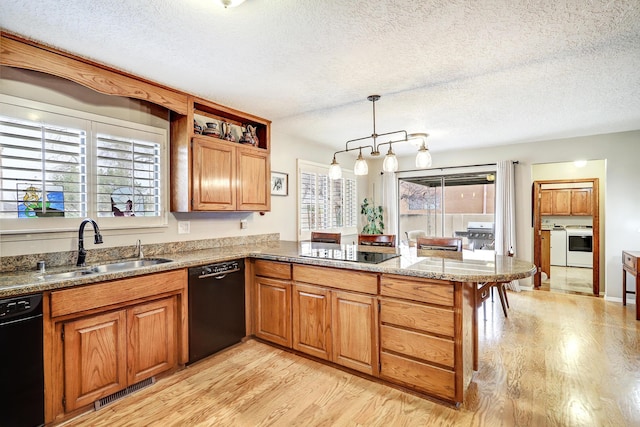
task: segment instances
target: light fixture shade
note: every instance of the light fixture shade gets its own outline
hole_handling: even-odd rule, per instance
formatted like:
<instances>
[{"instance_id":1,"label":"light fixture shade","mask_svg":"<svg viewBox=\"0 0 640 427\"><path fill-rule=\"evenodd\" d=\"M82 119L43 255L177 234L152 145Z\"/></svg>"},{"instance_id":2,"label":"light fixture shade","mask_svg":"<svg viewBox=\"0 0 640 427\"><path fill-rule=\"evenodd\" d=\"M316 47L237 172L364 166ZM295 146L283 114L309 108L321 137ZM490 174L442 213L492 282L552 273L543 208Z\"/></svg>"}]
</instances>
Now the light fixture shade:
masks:
<instances>
[{"instance_id":1,"label":"light fixture shade","mask_svg":"<svg viewBox=\"0 0 640 427\"><path fill-rule=\"evenodd\" d=\"M366 161L362 156L361 150L354 166L354 174L357 175L367 175L368 173L368 166Z\"/></svg>"},{"instance_id":2,"label":"light fixture shade","mask_svg":"<svg viewBox=\"0 0 640 427\"><path fill-rule=\"evenodd\" d=\"M328 172L330 179L334 180L339 179L342 177L342 172L341 168L339 164L336 160L335 155L329 169L329 172Z\"/></svg>"},{"instance_id":3,"label":"light fixture shade","mask_svg":"<svg viewBox=\"0 0 640 427\"><path fill-rule=\"evenodd\" d=\"M383 162L383 171L386 172L396 172L398 169L398 161L396 156L393 152L390 146L387 154Z\"/></svg>"},{"instance_id":4,"label":"light fixture shade","mask_svg":"<svg viewBox=\"0 0 640 427\"><path fill-rule=\"evenodd\" d=\"M423 169L428 168L432 165L432 159L427 147L423 144L417 154L415 162L417 168Z\"/></svg>"},{"instance_id":5,"label":"light fixture shade","mask_svg":"<svg viewBox=\"0 0 640 427\"><path fill-rule=\"evenodd\" d=\"M243 3L246 0L217 0L226 8L231 7L235 7Z\"/></svg>"}]
</instances>

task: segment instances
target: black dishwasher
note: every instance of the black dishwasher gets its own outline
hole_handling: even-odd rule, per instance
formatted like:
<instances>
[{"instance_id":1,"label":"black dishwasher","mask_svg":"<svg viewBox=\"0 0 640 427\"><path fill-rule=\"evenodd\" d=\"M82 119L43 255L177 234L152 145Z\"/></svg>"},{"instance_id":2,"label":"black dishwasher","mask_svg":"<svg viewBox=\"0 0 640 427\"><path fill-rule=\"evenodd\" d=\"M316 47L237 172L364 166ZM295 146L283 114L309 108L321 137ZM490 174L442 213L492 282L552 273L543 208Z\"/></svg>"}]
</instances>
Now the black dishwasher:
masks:
<instances>
[{"instance_id":1,"label":"black dishwasher","mask_svg":"<svg viewBox=\"0 0 640 427\"><path fill-rule=\"evenodd\" d=\"M43 337L42 294L0 299L0 383L3 390L0 400L0 426L29 427L44 425L44 386L43 363Z\"/></svg>"},{"instance_id":2,"label":"black dishwasher","mask_svg":"<svg viewBox=\"0 0 640 427\"><path fill-rule=\"evenodd\" d=\"M202 266L189 269L189 363L195 362L214 353L239 342L245 337L245 291L244 260L240 259Z\"/></svg>"}]
</instances>

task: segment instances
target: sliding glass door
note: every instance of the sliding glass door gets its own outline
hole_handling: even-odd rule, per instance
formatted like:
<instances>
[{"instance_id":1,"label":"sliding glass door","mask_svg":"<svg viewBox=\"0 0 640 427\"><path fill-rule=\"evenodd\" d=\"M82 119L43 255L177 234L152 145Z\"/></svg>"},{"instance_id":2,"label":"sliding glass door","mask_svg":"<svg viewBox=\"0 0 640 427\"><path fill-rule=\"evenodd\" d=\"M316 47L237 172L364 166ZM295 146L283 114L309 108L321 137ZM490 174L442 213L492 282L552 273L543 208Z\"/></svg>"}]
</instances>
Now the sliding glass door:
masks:
<instances>
[{"instance_id":1,"label":"sliding glass door","mask_svg":"<svg viewBox=\"0 0 640 427\"><path fill-rule=\"evenodd\" d=\"M399 238L412 246L416 235L451 237L463 237L463 243L467 249L484 249L493 250L493 234L495 203L495 170L480 172L425 176L399 176ZM474 227L482 227L487 229L481 242L473 243L476 235L473 231Z\"/></svg>"}]
</instances>

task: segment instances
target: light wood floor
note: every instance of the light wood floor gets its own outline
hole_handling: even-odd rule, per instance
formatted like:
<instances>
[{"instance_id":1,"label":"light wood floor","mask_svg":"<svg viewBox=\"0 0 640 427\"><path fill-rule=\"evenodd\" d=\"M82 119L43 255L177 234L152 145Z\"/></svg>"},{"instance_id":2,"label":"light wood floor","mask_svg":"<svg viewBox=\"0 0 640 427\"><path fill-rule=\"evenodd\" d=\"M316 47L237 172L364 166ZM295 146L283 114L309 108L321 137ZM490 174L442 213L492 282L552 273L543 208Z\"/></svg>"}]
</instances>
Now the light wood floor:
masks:
<instances>
[{"instance_id":1,"label":"light wood floor","mask_svg":"<svg viewBox=\"0 0 640 427\"><path fill-rule=\"evenodd\" d=\"M540 289L554 291L578 293L593 295L593 270L589 268L567 267L557 266L551 266L551 277L542 281ZM601 289L603 295L605 289Z\"/></svg>"},{"instance_id":2,"label":"light wood floor","mask_svg":"<svg viewBox=\"0 0 640 427\"><path fill-rule=\"evenodd\" d=\"M510 309L508 319L504 318L498 301L487 304L486 321L479 309L480 369L475 374L464 403L459 409L429 401L378 383L369 381L252 340L211 357L122 400L69 422L67 426L424 426L640 426L640 323L635 320L635 307L605 301L601 298L539 291L526 291L519 293L509 292Z\"/></svg>"}]
</instances>

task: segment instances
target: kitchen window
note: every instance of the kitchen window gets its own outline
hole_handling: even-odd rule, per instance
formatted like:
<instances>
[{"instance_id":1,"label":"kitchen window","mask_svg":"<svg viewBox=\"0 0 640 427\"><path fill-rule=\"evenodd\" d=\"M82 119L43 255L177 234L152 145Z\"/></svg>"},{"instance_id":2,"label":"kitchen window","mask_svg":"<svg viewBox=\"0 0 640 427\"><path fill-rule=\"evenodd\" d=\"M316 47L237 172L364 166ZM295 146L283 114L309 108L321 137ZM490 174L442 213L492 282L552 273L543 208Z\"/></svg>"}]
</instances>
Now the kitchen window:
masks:
<instances>
[{"instance_id":1,"label":"kitchen window","mask_svg":"<svg viewBox=\"0 0 640 427\"><path fill-rule=\"evenodd\" d=\"M0 225L3 233L64 231L77 228L80 218L91 217L97 219L102 228L154 227L166 225L163 182L166 171L167 130L2 95L0 99Z\"/></svg>"},{"instance_id":2,"label":"kitchen window","mask_svg":"<svg viewBox=\"0 0 640 427\"><path fill-rule=\"evenodd\" d=\"M329 179L327 166L305 161L298 160L298 223L298 240L309 240L311 231L339 232L343 234L357 234L357 189L355 176L348 171L343 171L343 178L335 180Z\"/></svg>"}]
</instances>

